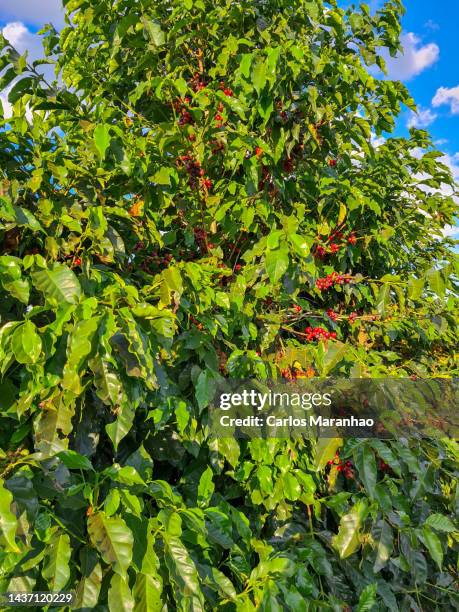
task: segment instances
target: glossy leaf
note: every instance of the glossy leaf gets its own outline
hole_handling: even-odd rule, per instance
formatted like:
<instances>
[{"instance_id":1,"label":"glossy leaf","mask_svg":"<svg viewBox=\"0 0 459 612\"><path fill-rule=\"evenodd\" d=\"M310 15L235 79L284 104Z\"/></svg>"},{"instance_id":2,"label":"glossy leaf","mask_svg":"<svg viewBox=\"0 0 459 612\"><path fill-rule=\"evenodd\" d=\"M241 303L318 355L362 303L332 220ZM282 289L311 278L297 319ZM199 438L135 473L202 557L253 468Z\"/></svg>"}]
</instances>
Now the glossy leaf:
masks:
<instances>
[{"instance_id":1,"label":"glossy leaf","mask_svg":"<svg viewBox=\"0 0 459 612\"><path fill-rule=\"evenodd\" d=\"M98 512L88 518L88 532L91 542L99 552L106 563L110 564L115 572L123 579L126 575L127 570L130 565L132 558L133 536L123 519L112 517L107 517L104 512Z\"/></svg>"},{"instance_id":2,"label":"glossy leaf","mask_svg":"<svg viewBox=\"0 0 459 612\"><path fill-rule=\"evenodd\" d=\"M68 534L58 534L51 542L47 549L47 553L43 567L42 574L47 581L50 590L56 592L63 591L70 577L70 570L69 563L71 555L70 538Z\"/></svg>"}]
</instances>

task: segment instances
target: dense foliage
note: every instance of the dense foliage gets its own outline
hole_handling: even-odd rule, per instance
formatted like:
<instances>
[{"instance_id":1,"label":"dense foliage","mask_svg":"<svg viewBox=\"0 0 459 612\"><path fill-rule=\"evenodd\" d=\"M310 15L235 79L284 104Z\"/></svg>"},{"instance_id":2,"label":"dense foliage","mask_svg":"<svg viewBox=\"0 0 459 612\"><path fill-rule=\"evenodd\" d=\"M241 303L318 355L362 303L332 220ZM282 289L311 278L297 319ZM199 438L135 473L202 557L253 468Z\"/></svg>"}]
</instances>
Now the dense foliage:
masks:
<instances>
[{"instance_id":1,"label":"dense foliage","mask_svg":"<svg viewBox=\"0 0 459 612\"><path fill-rule=\"evenodd\" d=\"M429 377L457 377L458 261L443 230L457 215L452 177L425 131L412 130L409 138L378 138L391 133L401 108L415 106L403 84L383 78L384 54L399 50L401 3L391 0L374 15L366 7L343 9L322 0L66 0L67 27L58 35L51 26L44 31L45 61L56 66L56 82L42 77L42 61L31 65L3 40L1 89L8 87L13 116L3 120L0 135L1 184L0 227L0 574L0 590L77 590L77 610L401 610L458 609L458 446L454 440L320 440L213 440L207 428L207 407L219 377Z\"/></svg>"}]
</instances>

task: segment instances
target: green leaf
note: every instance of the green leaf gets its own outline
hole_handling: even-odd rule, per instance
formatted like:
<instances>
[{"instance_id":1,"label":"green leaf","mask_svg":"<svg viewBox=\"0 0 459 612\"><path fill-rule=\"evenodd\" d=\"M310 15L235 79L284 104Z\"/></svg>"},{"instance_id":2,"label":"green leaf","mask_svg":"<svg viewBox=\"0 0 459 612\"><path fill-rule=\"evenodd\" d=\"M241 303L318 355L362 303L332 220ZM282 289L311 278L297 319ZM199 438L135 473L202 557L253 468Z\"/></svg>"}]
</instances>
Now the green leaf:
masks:
<instances>
[{"instance_id":1,"label":"green leaf","mask_svg":"<svg viewBox=\"0 0 459 612\"><path fill-rule=\"evenodd\" d=\"M126 579L118 574L114 574L111 579L110 586L108 593L108 604L110 610L116 610L120 612L132 612L134 609L134 599Z\"/></svg>"},{"instance_id":2,"label":"green leaf","mask_svg":"<svg viewBox=\"0 0 459 612\"><path fill-rule=\"evenodd\" d=\"M115 450L117 449L120 442L129 432L132 426L135 414L134 408L127 402L122 404L113 423L107 424L105 428L108 435L114 446Z\"/></svg>"},{"instance_id":3,"label":"green leaf","mask_svg":"<svg viewBox=\"0 0 459 612\"><path fill-rule=\"evenodd\" d=\"M24 304L28 304L29 300L30 292L30 288L28 280L24 279L20 279L15 281L7 282L3 282L4 289L10 293L14 297Z\"/></svg>"},{"instance_id":4,"label":"green leaf","mask_svg":"<svg viewBox=\"0 0 459 612\"><path fill-rule=\"evenodd\" d=\"M199 375L197 379L196 385L196 389L195 393L198 404L200 411L207 407L215 392L215 382L211 373L207 370L203 370Z\"/></svg>"},{"instance_id":5,"label":"green leaf","mask_svg":"<svg viewBox=\"0 0 459 612\"><path fill-rule=\"evenodd\" d=\"M377 543L375 563L373 567L373 571L376 575L382 568L384 568L390 558L393 548L393 532L391 527L386 521L382 520L378 524L374 539Z\"/></svg>"},{"instance_id":6,"label":"green leaf","mask_svg":"<svg viewBox=\"0 0 459 612\"><path fill-rule=\"evenodd\" d=\"M17 327L12 336L11 343L13 353L17 361L22 364L33 364L38 362L42 349L42 341L36 330L35 326L30 320L26 320L21 326Z\"/></svg>"},{"instance_id":7,"label":"green leaf","mask_svg":"<svg viewBox=\"0 0 459 612\"><path fill-rule=\"evenodd\" d=\"M153 461L149 453L148 453L143 445L140 445L134 452L130 454L125 463L128 466L132 466L145 482L151 480L153 465Z\"/></svg>"},{"instance_id":8,"label":"green leaf","mask_svg":"<svg viewBox=\"0 0 459 612\"><path fill-rule=\"evenodd\" d=\"M428 572L428 568L426 559L424 555L421 551L413 549L409 543L405 543L402 547L409 571L413 579L420 585L426 582Z\"/></svg>"},{"instance_id":9,"label":"green leaf","mask_svg":"<svg viewBox=\"0 0 459 612\"><path fill-rule=\"evenodd\" d=\"M361 479L369 496L372 501L375 497L375 489L377 478L377 470L375 456L373 450L368 446L367 445L358 448L356 454L356 466L358 470L360 479Z\"/></svg>"},{"instance_id":10,"label":"green leaf","mask_svg":"<svg viewBox=\"0 0 459 612\"><path fill-rule=\"evenodd\" d=\"M252 53L247 53L242 55L240 60L239 67L240 74L247 79L249 79L250 75L250 70L252 63L254 57Z\"/></svg>"},{"instance_id":11,"label":"green leaf","mask_svg":"<svg viewBox=\"0 0 459 612\"><path fill-rule=\"evenodd\" d=\"M359 500L353 507L350 512L341 518L338 534L332 538L332 543L342 559L349 557L360 548L360 534L363 523L367 513L368 507L365 500Z\"/></svg>"},{"instance_id":12,"label":"green leaf","mask_svg":"<svg viewBox=\"0 0 459 612\"><path fill-rule=\"evenodd\" d=\"M442 571L443 559L444 556L442 544L439 538L428 526L424 526L421 533L420 538L425 545L430 554L432 558L438 566L440 572Z\"/></svg>"},{"instance_id":13,"label":"green leaf","mask_svg":"<svg viewBox=\"0 0 459 612\"><path fill-rule=\"evenodd\" d=\"M411 278L408 284L408 298L411 300L418 300L422 295L425 284L425 281L422 277L421 279Z\"/></svg>"},{"instance_id":14,"label":"green leaf","mask_svg":"<svg viewBox=\"0 0 459 612\"><path fill-rule=\"evenodd\" d=\"M102 579L102 569L94 550L90 549L84 549L82 556L81 571L82 577L76 588L76 594L73 610L83 610L95 608L97 604L101 587Z\"/></svg>"},{"instance_id":15,"label":"green leaf","mask_svg":"<svg viewBox=\"0 0 459 612\"><path fill-rule=\"evenodd\" d=\"M369 612L375 607L377 600L376 601L377 583L366 585L360 595L359 600L357 607L357 612Z\"/></svg>"},{"instance_id":16,"label":"green leaf","mask_svg":"<svg viewBox=\"0 0 459 612\"><path fill-rule=\"evenodd\" d=\"M0 217L20 227L27 227L35 232L44 232L43 228L32 212L23 207L13 205L4 200L0 202Z\"/></svg>"},{"instance_id":17,"label":"green leaf","mask_svg":"<svg viewBox=\"0 0 459 612\"><path fill-rule=\"evenodd\" d=\"M293 474L287 472L281 477L282 481L284 495L286 499L293 501L297 500L301 495L301 488L300 484L296 478Z\"/></svg>"},{"instance_id":18,"label":"green leaf","mask_svg":"<svg viewBox=\"0 0 459 612\"><path fill-rule=\"evenodd\" d=\"M172 171L170 168L166 167L162 167L155 173L152 179L154 183L158 184L159 185L164 185L169 186L171 183L171 177Z\"/></svg>"},{"instance_id":19,"label":"green leaf","mask_svg":"<svg viewBox=\"0 0 459 612\"><path fill-rule=\"evenodd\" d=\"M376 301L376 307L377 311L382 317L386 317L388 307L390 303L390 290L391 288L389 283L385 283L380 286Z\"/></svg>"},{"instance_id":20,"label":"green leaf","mask_svg":"<svg viewBox=\"0 0 459 612\"><path fill-rule=\"evenodd\" d=\"M307 241L304 237L297 234L293 234L289 236L289 240L294 250L299 256L304 258L308 256L310 252L310 246Z\"/></svg>"},{"instance_id":21,"label":"green leaf","mask_svg":"<svg viewBox=\"0 0 459 612\"><path fill-rule=\"evenodd\" d=\"M316 442L316 447L315 470L318 472L322 471L327 465L328 461L333 460L337 451L343 444L343 440L340 438L321 438Z\"/></svg>"},{"instance_id":22,"label":"green leaf","mask_svg":"<svg viewBox=\"0 0 459 612\"><path fill-rule=\"evenodd\" d=\"M149 20L145 17L142 17L142 22L151 42L157 47L163 46L165 44L166 38L164 33L161 28L159 24Z\"/></svg>"},{"instance_id":23,"label":"green leaf","mask_svg":"<svg viewBox=\"0 0 459 612\"><path fill-rule=\"evenodd\" d=\"M287 250L281 249L274 250L266 251L265 261L266 271L272 283L277 283L287 270L289 263L289 255Z\"/></svg>"},{"instance_id":24,"label":"green leaf","mask_svg":"<svg viewBox=\"0 0 459 612\"><path fill-rule=\"evenodd\" d=\"M78 280L73 271L63 264L55 263L52 268L36 271L31 274L32 281L35 287L44 294L45 298L50 305L56 307L63 303L76 304L79 300L81 293L81 288Z\"/></svg>"},{"instance_id":25,"label":"green leaf","mask_svg":"<svg viewBox=\"0 0 459 612\"><path fill-rule=\"evenodd\" d=\"M326 348L326 350L324 354L323 363L321 368L319 368L319 371L322 376L326 376L346 357L349 348L347 344L336 341Z\"/></svg>"},{"instance_id":26,"label":"green leaf","mask_svg":"<svg viewBox=\"0 0 459 612\"><path fill-rule=\"evenodd\" d=\"M133 536L123 519L119 518L109 517L103 512L97 512L88 518L88 532L91 542L99 552L106 563L110 564L115 572L124 578L132 560Z\"/></svg>"},{"instance_id":27,"label":"green leaf","mask_svg":"<svg viewBox=\"0 0 459 612\"><path fill-rule=\"evenodd\" d=\"M93 344L99 325L99 318L93 318L86 320L82 320L77 323L74 328L68 342L67 355L67 360L64 366L62 384L63 388L72 391L75 395L79 395L82 391L81 379L80 374L81 370L87 366L87 362L89 357L93 351Z\"/></svg>"},{"instance_id":28,"label":"green leaf","mask_svg":"<svg viewBox=\"0 0 459 612\"><path fill-rule=\"evenodd\" d=\"M93 467L91 463L88 458L76 452L71 450L61 452L57 455L61 460L67 468L72 469L93 470Z\"/></svg>"},{"instance_id":29,"label":"green leaf","mask_svg":"<svg viewBox=\"0 0 459 612\"><path fill-rule=\"evenodd\" d=\"M19 552L19 548L16 544L15 539L16 531L18 524L16 517L11 511L11 505L13 502L13 494L4 486L4 482L0 477L0 541L3 539L6 544L6 550L10 552Z\"/></svg>"},{"instance_id":30,"label":"green leaf","mask_svg":"<svg viewBox=\"0 0 459 612\"><path fill-rule=\"evenodd\" d=\"M120 492L118 488L113 488L108 492L107 496L104 501L104 510L107 516L109 517L114 515L118 509L121 501L120 496Z\"/></svg>"},{"instance_id":31,"label":"green leaf","mask_svg":"<svg viewBox=\"0 0 459 612\"><path fill-rule=\"evenodd\" d=\"M268 249L272 250L278 248L279 246L279 241L283 233L281 230L275 230L273 231L272 231L268 234L266 242Z\"/></svg>"},{"instance_id":32,"label":"green leaf","mask_svg":"<svg viewBox=\"0 0 459 612\"><path fill-rule=\"evenodd\" d=\"M427 282L429 283L430 288L437 296L441 297L445 296L446 289L446 285L442 270L432 269L426 275Z\"/></svg>"},{"instance_id":33,"label":"green leaf","mask_svg":"<svg viewBox=\"0 0 459 612\"><path fill-rule=\"evenodd\" d=\"M110 126L106 124L98 124L94 131L94 140L96 147L102 161L105 157L107 149L109 146L111 141L110 132Z\"/></svg>"},{"instance_id":34,"label":"green leaf","mask_svg":"<svg viewBox=\"0 0 459 612\"><path fill-rule=\"evenodd\" d=\"M107 470L110 474L113 480L120 483L128 485L145 485L145 482L137 472L135 468L131 466L126 466L119 468L113 467Z\"/></svg>"},{"instance_id":35,"label":"green leaf","mask_svg":"<svg viewBox=\"0 0 459 612\"><path fill-rule=\"evenodd\" d=\"M98 356L90 361L89 365L94 374L94 381L97 396L106 404L110 404L114 406L119 404L122 394L122 385L119 379L118 373L114 371L113 366L107 361Z\"/></svg>"},{"instance_id":36,"label":"green leaf","mask_svg":"<svg viewBox=\"0 0 459 612\"><path fill-rule=\"evenodd\" d=\"M281 47L275 47L268 50L267 54L266 67L266 76L267 80L272 87L276 82L276 74L277 64L279 57L281 53Z\"/></svg>"},{"instance_id":37,"label":"green leaf","mask_svg":"<svg viewBox=\"0 0 459 612\"><path fill-rule=\"evenodd\" d=\"M206 571L206 576L215 586L223 598L228 598L232 600L235 600L237 596L237 592L232 583L226 576L223 572L214 567L205 566L202 568Z\"/></svg>"},{"instance_id":38,"label":"green leaf","mask_svg":"<svg viewBox=\"0 0 459 612\"><path fill-rule=\"evenodd\" d=\"M70 538L68 534L59 534L47 545L45 559L42 571L42 575L47 581L49 589L54 592L62 591L66 585L70 577L70 571L69 562L71 557Z\"/></svg>"},{"instance_id":39,"label":"green leaf","mask_svg":"<svg viewBox=\"0 0 459 612\"><path fill-rule=\"evenodd\" d=\"M273 493L273 484L272 475L273 471L268 465L262 465L257 468L256 475L260 488L265 494L270 495Z\"/></svg>"},{"instance_id":40,"label":"green leaf","mask_svg":"<svg viewBox=\"0 0 459 612\"><path fill-rule=\"evenodd\" d=\"M161 598L162 588L161 580L158 574L155 572L154 574L150 573L146 574L142 573L137 574L133 592L135 603L135 612L160 612L163 608L164 604Z\"/></svg>"},{"instance_id":41,"label":"green leaf","mask_svg":"<svg viewBox=\"0 0 459 612\"><path fill-rule=\"evenodd\" d=\"M369 443L375 450L380 458L391 467L391 468L397 475L401 475L401 468L399 460L396 457L394 453L388 445L388 444L382 441L383 440L374 439L369 441Z\"/></svg>"},{"instance_id":42,"label":"green leaf","mask_svg":"<svg viewBox=\"0 0 459 612\"><path fill-rule=\"evenodd\" d=\"M205 506L209 504L211 498L215 488L213 481L213 472L210 466L208 466L201 476L199 481L198 490L198 505Z\"/></svg>"},{"instance_id":43,"label":"green leaf","mask_svg":"<svg viewBox=\"0 0 459 612\"><path fill-rule=\"evenodd\" d=\"M180 297L183 292L184 288L181 273L177 267L172 266L161 272L162 282L160 290L161 302L165 305L169 305L174 297Z\"/></svg>"},{"instance_id":44,"label":"green leaf","mask_svg":"<svg viewBox=\"0 0 459 612\"><path fill-rule=\"evenodd\" d=\"M258 95L266 85L267 77L267 67L266 62L264 58L259 57L256 60L252 70L252 83Z\"/></svg>"},{"instance_id":45,"label":"green leaf","mask_svg":"<svg viewBox=\"0 0 459 612\"><path fill-rule=\"evenodd\" d=\"M455 526L449 517L443 515L436 513L438 514L432 514L425 520L425 525L434 529L438 531L449 533L459 531L459 527Z\"/></svg>"},{"instance_id":46,"label":"green leaf","mask_svg":"<svg viewBox=\"0 0 459 612\"><path fill-rule=\"evenodd\" d=\"M180 596L185 598L193 596L204 605L203 598L199 583L198 573L195 565L188 551L182 542L178 537L168 535L164 537L165 547L165 560L167 568L169 572L170 579L175 586Z\"/></svg>"}]
</instances>

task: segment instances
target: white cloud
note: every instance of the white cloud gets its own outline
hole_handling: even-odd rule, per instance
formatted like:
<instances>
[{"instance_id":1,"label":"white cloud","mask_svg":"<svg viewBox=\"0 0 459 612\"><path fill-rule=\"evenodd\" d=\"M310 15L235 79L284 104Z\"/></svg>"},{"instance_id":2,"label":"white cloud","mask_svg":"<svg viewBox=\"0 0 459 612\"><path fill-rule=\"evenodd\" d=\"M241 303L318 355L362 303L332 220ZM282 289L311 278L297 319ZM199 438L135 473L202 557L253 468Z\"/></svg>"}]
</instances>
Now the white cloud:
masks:
<instances>
[{"instance_id":1,"label":"white cloud","mask_svg":"<svg viewBox=\"0 0 459 612\"><path fill-rule=\"evenodd\" d=\"M441 161L450 168L453 175L455 181L459 182L459 153L456 153L452 155L447 154L439 160Z\"/></svg>"},{"instance_id":2,"label":"white cloud","mask_svg":"<svg viewBox=\"0 0 459 612\"><path fill-rule=\"evenodd\" d=\"M446 154L437 160L449 167L456 183L459 181L459 153L452 155ZM421 190L427 193L438 193L447 196L453 196L456 192L450 185L442 184L440 188L436 189L422 185L417 185ZM459 238L459 225L448 225L442 228L441 233L444 237L448 237ZM414 177L420 181L430 178L427 174L418 173ZM421 157L426 152L421 149L414 150L414 157ZM430 217L430 215L421 209L417 209L423 214ZM456 202L459 202L456 196L455 198Z\"/></svg>"},{"instance_id":3,"label":"white cloud","mask_svg":"<svg viewBox=\"0 0 459 612\"><path fill-rule=\"evenodd\" d=\"M432 101L432 105L435 107L438 107L442 105L449 105L451 110L452 114L459 114L459 85L453 88L440 87L437 91Z\"/></svg>"},{"instance_id":4,"label":"white cloud","mask_svg":"<svg viewBox=\"0 0 459 612\"><path fill-rule=\"evenodd\" d=\"M0 13L2 21L21 21L26 23L40 26L51 21L57 28L63 24L63 12L61 0L0 0Z\"/></svg>"},{"instance_id":5,"label":"white cloud","mask_svg":"<svg viewBox=\"0 0 459 612\"><path fill-rule=\"evenodd\" d=\"M424 109L420 107L417 112L411 112L408 118L407 125L408 128L414 127L419 128L425 128L432 124L436 120L438 115L429 109Z\"/></svg>"},{"instance_id":6,"label":"white cloud","mask_svg":"<svg viewBox=\"0 0 459 612\"><path fill-rule=\"evenodd\" d=\"M442 232L445 237L449 237L458 238L459 240L459 228L458 226L454 226L448 225L450 226L445 226L445 228L443 228Z\"/></svg>"},{"instance_id":7,"label":"white cloud","mask_svg":"<svg viewBox=\"0 0 459 612\"><path fill-rule=\"evenodd\" d=\"M397 80L407 80L419 74L432 65L438 60L440 51L438 45L434 43L423 45L421 39L415 33L410 32L402 35L401 41L404 51L393 58L386 54L385 58L390 78Z\"/></svg>"},{"instance_id":8,"label":"white cloud","mask_svg":"<svg viewBox=\"0 0 459 612\"><path fill-rule=\"evenodd\" d=\"M377 137L375 133L372 133L371 136L371 143L375 149L385 144L386 140L386 138L382 136L378 137Z\"/></svg>"},{"instance_id":9,"label":"white cloud","mask_svg":"<svg viewBox=\"0 0 459 612\"><path fill-rule=\"evenodd\" d=\"M31 62L43 56L41 40L39 36L33 33L21 22L10 22L3 28L2 33L14 48L21 54L28 50L28 60ZM9 118L12 113L12 107L8 100L8 94L15 81L0 93L0 101L3 107L4 117ZM53 68L48 66L44 65L40 67L40 71L52 80L52 76ZM30 114L27 116L30 118Z\"/></svg>"},{"instance_id":10,"label":"white cloud","mask_svg":"<svg viewBox=\"0 0 459 612\"><path fill-rule=\"evenodd\" d=\"M3 109L3 114L4 118L10 118L12 115L12 107L8 100L8 92L6 91L1 93L0 94L0 102Z\"/></svg>"},{"instance_id":11,"label":"white cloud","mask_svg":"<svg viewBox=\"0 0 459 612\"><path fill-rule=\"evenodd\" d=\"M18 52L22 54L27 50L29 53L29 59L34 60L41 56L41 47L40 37L30 32L23 22L10 22L3 28L2 32L5 37Z\"/></svg>"},{"instance_id":12,"label":"white cloud","mask_svg":"<svg viewBox=\"0 0 459 612\"><path fill-rule=\"evenodd\" d=\"M456 184L459 184L459 153L452 155L446 154L438 160L450 168L453 177ZM450 186L445 184L441 186L439 192L446 196L453 196L455 193L454 189ZM459 204L458 196L455 196L455 201ZM451 232L447 235L453 235ZM457 193L457 187L456 190Z\"/></svg>"},{"instance_id":13,"label":"white cloud","mask_svg":"<svg viewBox=\"0 0 459 612\"><path fill-rule=\"evenodd\" d=\"M445 164L450 167L453 176L456 183L459 183L459 153L455 153L454 155L450 155L446 154L441 160ZM443 230L443 235L446 237L451 237L459 240L459 226L458 225L454 226L446 226ZM444 187L441 192L447 195L452 195L452 189L449 187Z\"/></svg>"},{"instance_id":14,"label":"white cloud","mask_svg":"<svg viewBox=\"0 0 459 612\"><path fill-rule=\"evenodd\" d=\"M440 29L440 26L436 22L431 19L429 19L424 25L424 27L431 30L436 31Z\"/></svg>"}]
</instances>

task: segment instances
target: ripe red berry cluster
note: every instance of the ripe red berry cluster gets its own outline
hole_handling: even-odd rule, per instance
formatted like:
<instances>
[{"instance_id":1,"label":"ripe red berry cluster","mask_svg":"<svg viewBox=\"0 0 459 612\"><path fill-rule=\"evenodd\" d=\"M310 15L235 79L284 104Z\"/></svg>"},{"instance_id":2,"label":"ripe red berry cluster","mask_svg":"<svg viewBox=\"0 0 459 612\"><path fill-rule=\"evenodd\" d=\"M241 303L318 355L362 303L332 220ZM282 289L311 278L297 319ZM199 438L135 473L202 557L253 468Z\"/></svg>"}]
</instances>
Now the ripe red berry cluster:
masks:
<instances>
[{"instance_id":1,"label":"ripe red berry cluster","mask_svg":"<svg viewBox=\"0 0 459 612\"><path fill-rule=\"evenodd\" d=\"M202 187L209 191L212 187L212 183L211 179L205 177L205 172L200 163L199 160L195 160L190 154L186 154L180 156L177 160L177 165L180 167L184 167L186 171L189 175L189 184L191 188L196 188L199 180Z\"/></svg>"},{"instance_id":2,"label":"ripe red berry cluster","mask_svg":"<svg viewBox=\"0 0 459 612\"><path fill-rule=\"evenodd\" d=\"M354 473L353 466L352 462L348 460L344 462L340 458L337 451L333 460L328 461L328 465L336 467L337 471L343 473L346 479L350 479L354 478Z\"/></svg>"},{"instance_id":3,"label":"ripe red berry cluster","mask_svg":"<svg viewBox=\"0 0 459 612\"><path fill-rule=\"evenodd\" d=\"M200 91L206 87L207 85L205 81L201 77L200 73L195 73L192 80L190 81L189 85L194 92L196 92Z\"/></svg>"},{"instance_id":4,"label":"ripe red berry cluster","mask_svg":"<svg viewBox=\"0 0 459 612\"><path fill-rule=\"evenodd\" d=\"M335 271L325 277L317 279L316 282L316 286L319 291L325 291L336 285L349 284L351 279L349 275L345 275L339 274Z\"/></svg>"},{"instance_id":5,"label":"ripe red berry cluster","mask_svg":"<svg viewBox=\"0 0 459 612\"><path fill-rule=\"evenodd\" d=\"M226 87L225 83L222 80L220 83L220 88L227 97L232 97L234 94L231 88Z\"/></svg>"},{"instance_id":6,"label":"ripe red berry cluster","mask_svg":"<svg viewBox=\"0 0 459 612\"><path fill-rule=\"evenodd\" d=\"M173 101L173 105L176 111L180 116L178 123L181 126L194 123L192 115L189 111L189 106L191 102L190 98L187 96L183 98L178 98Z\"/></svg>"},{"instance_id":7,"label":"ripe red berry cluster","mask_svg":"<svg viewBox=\"0 0 459 612\"><path fill-rule=\"evenodd\" d=\"M329 237L325 239L325 243L329 243L327 245L319 244L315 247L314 255L320 259L324 259L327 254L335 254L346 247L346 243L353 246L357 243L357 238L354 231L351 231L346 237L342 231L334 231ZM316 238L320 241L323 239L320 235Z\"/></svg>"},{"instance_id":8,"label":"ripe red berry cluster","mask_svg":"<svg viewBox=\"0 0 459 612\"><path fill-rule=\"evenodd\" d=\"M320 259L324 259L327 255L331 254L331 255L335 254L345 247L344 243L337 244L331 239L328 246L318 245L315 248L314 255Z\"/></svg>"},{"instance_id":9,"label":"ripe red berry cluster","mask_svg":"<svg viewBox=\"0 0 459 612\"><path fill-rule=\"evenodd\" d=\"M351 232L347 238L348 243L352 245L355 245L357 241L357 239L354 232Z\"/></svg>"},{"instance_id":10,"label":"ripe red berry cluster","mask_svg":"<svg viewBox=\"0 0 459 612\"><path fill-rule=\"evenodd\" d=\"M327 255L327 251L326 248L321 245L318 245L315 250L315 254L318 258L322 259Z\"/></svg>"},{"instance_id":11,"label":"ripe red berry cluster","mask_svg":"<svg viewBox=\"0 0 459 612\"><path fill-rule=\"evenodd\" d=\"M302 307L298 305L294 305L293 308L293 310L297 313L301 313L302 311Z\"/></svg>"},{"instance_id":12,"label":"ripe red berry cluster","mask_svg":"<svg viewBox=\"0 0 459 612\"><path fill-rule=\"evenodd\" d=\"M351 312L349 316L349 321L352 325L354 323L358 316L356 312Z\"/></svg>"},{"instance_id":13,"label":"ripe red berry cluster","mask_svg":"<svg viewBox=\"0 0 459 612\"><path fill-rule=\"evenodd\" d=\"M173 258L172 254L167 254L163 256L160 255L156 252L152 252L152 254L146 257L140 265L140 267L143 271L148 273L152 273L151 266L161 267L161 266L165 267L169 266Z\"/></svg>"},{"instance_id":14,"label":"ripe red berry cluster","mask_svg":"<svg viewBox=\"0 0 459 612\"><path fill-rule=\"evenodd\" d=\"M337 321L338 316L336 312L332 311L334 310L330 308L331 309L328 309L326 313L329 318L333 321Z\"/></svg>"},{"instance_id":15,"label":"ripe red berry cluster","mask_svg":"<svg viewBox=\"0 0 459 612\"><path fill-rule=\"evenodd\" d=\"M319 341L322 340L334 339L338 338L336 332L330 332L321 327L316 327L314 328L310 327L305 328L306 340L309 342Z\"/></svg>"},{"instance_id":16,"label":"ripe red berry cluster","mask_svg":"<svg viewBox=\"0 0 459 612\"><path fill-rule=\"evenodd\" d=\"M194 236L195 240L198 244L202 244L206 242L207 236L207 231L204 229L195 226L194 231Z\"/></svg>"}]
</instances>

